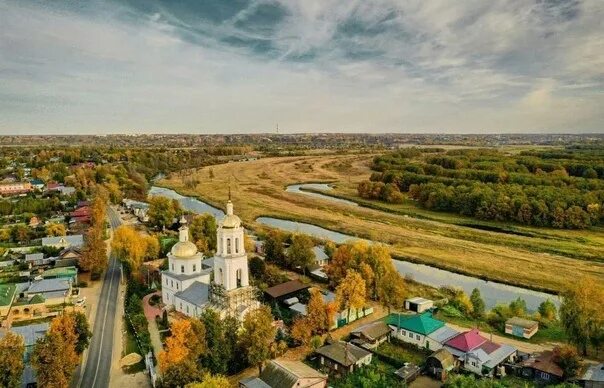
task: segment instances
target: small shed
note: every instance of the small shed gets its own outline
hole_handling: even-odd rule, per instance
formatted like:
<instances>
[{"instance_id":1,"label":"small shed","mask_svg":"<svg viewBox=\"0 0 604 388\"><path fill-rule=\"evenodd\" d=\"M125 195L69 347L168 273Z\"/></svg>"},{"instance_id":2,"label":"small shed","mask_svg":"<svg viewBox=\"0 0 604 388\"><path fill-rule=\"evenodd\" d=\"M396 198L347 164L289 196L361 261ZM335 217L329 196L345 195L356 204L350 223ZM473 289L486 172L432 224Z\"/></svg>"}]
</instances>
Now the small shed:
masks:
<instances>
[{"instance_id":1,"label":"small shed","mask_svg":"<svg viewBox=\"0 0 604 388\"><path fill-rule=\"evenodd\" d=\"M441 381L445 381L448 377L448 373L455 368L455 360L452 354L445 348L441 348L429 356L426 361L426 370L429 375Z\"/></svg>"},{"instance_id":2,"label":"small shed","mask_svg":"<svg viewBox=\"0 0 604 388\"><path fill-rule=\"evenodd\" d=\"M301 293L309 288L309 285L306 285L297 280L292 280L269 288L265 290L265 294L271 299L275 301L283 301L297 296Z\"/></svg>"},{"instance_id":3,"label":"small shed","mask_svg":"<svg viewBox=\"0 0 604 388\"><path fill-rule=\"evenodd\" d=\"M344 376L349 373L362 366L370 364L372 359L372 353L369 351L343 341L337 341L333 343L325 345L317 349L316 352L320 357L320 362L321 368L336 376Z\"/></svg>"},{"instance_id":4,"label":"small shed","mask_svg":"<svg viewBox=\"0 0 604 388\"><path fill-rule=\"evenodd\" d=\"M404 366L394 372L398 377L402 379L405 384L409 384L411 382L416 379L420 372L420 367L412 363L405 363Z\"/></svg>"},{"instance_id":5,"label":"small shed","mask_svg":"<svg viewBox=\"0 0 604 388\"><path fill-rule=\"evenodd\" d=\"M391 333L390 327L384 321L380 320L359 327L351 332L351 336L356 339L352 341L367 349L371 349L375 348L385 341L388 340Z\"/></svg>"},{"instance_id":6,"label":"small shed","mask_svg":"<svg viewBox=\"0 0 604 388\"><path fill-rule=\"evenodd\" d=\"M405 300L405 309L416 312L421 313L430 309L434 306L434 302L431 300L419 297L416 297Z\"/></svg>"},{"instance_id":7,"label":"small shed","mask_svg":"<svg viewBox=\"0 0 604 388\"><path fill-rule=\"evenodd\" d=\"M518 317L514 317L507 320L505 324L505 333L518 337L523 338L529 339L537 333L539 326L538 322Z\"/></svg>"}]
</instances>

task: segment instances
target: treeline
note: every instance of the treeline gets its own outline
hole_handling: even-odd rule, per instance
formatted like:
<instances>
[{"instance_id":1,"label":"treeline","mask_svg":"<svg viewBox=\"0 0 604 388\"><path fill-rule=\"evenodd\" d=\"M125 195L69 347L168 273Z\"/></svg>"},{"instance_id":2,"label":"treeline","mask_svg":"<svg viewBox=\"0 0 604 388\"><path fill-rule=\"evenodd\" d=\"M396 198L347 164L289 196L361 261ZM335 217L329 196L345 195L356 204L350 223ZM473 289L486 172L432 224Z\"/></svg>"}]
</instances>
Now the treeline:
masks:
<instances>
[{"instance_id":1,"label":"treeline","mask_svg":"<svg viewBox=\"0 0 604 388\"><path fill-rule=\"evenodd\" d=\"M543 160L529 153L518 156L509 156L494 150L454 150L429 154L415 148L374 158L373 168L379 172L372 174L370 181L361 182L358 187L359 195L364 198L377 199L394 203L403 201L394 188L407 193L423 207L434 210L453 212L486 220L513 221L528 225L575 229L580 229L601 223L603 218L604 180L599 179L604 161L604 152L591 149L572 151L576 153L585 153L594 162L585 161L578 163L551 157Z\"/></svg>"}]
</instances>

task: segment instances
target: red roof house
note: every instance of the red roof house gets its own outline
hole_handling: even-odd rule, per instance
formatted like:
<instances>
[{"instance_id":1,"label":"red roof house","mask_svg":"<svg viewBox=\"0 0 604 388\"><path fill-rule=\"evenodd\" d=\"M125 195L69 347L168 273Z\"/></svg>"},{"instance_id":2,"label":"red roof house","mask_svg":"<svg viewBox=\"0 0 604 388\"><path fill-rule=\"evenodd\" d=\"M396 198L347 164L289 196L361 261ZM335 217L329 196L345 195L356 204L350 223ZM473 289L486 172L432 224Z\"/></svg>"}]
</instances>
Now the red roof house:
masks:
<instances>
[{"instance_id":1,"label":"red roof house","mask_svg":"<svg viewBox=\"0 0 604 388\"><path fill-rule=\"evenodd\" d=\"M482 337L477 329L473 329L466 332L461 333L449 340L445 344L451 347L459 350L463 352L468 352L484 344L487 340L486 338Z\"/></svg>"},{"instance_id":2,"label":"red roof house","mask_svg":"<svg viewBox=\"0 0 604 388\"><path fill-rule=\"evenodd\" d=\"M78 208L74 210L71 214L72 219L76 222L83 223L89 222L90 220L91 215L91 211L89 206L84 206Z\"/></svg>"}]
</instances>

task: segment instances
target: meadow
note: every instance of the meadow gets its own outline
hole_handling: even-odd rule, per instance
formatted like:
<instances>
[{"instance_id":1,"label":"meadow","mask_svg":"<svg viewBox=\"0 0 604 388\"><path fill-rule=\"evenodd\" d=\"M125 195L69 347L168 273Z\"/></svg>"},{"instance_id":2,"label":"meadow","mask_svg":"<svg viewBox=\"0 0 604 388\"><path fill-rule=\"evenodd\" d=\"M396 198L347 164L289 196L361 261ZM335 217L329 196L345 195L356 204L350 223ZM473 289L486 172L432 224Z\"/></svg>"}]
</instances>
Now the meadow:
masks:
<instances>
[{"instance_id":1,"label":"meadow","mask_svg":"<svg viewBox=\"0 0 604 388\"><path fill-rule=\"evenodd\" d=\"M211 166L170 175L157 183L186 195L194 196L215 206L224 208L230 185L236 212L248 226L254 229L264 229L254 220L260 216L269 216L310 223L341 232L389 244L394 255L400 258L482 278L539 290L558 292L564 289L566 283L587 275L604 282L604 234L601 228L578 230L564 230L518 225L509 222L481 221L455 214L432 211L420 208L406 197L401 205L359 198L356 190L358 183L368 179L371 174L370 165L375 154L355 155L321 155L267 158ZM357 207L284 191L287 185L308 182L332 182L336 188L330 194L358 201L362 205Z\"/></svg>"}]
</instances>

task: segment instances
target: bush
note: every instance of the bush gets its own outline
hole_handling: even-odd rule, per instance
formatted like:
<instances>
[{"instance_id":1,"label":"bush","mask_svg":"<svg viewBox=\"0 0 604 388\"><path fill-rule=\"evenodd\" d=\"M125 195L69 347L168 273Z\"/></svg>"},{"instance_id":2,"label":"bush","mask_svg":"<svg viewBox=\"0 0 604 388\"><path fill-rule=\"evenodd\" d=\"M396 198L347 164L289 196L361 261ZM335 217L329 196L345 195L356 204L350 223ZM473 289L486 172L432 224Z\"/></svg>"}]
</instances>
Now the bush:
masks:
<instances>
[{"instance_id":1,"label":"bush","mask_svg":"<svg viewBox=\"0 0 604 388\"><path fill-rule=\"evenodd\" d=\"M85 288L88 287L88 282L86 281L79 281L76 286L81 288Z\"/></svg>"}]
</instances>

